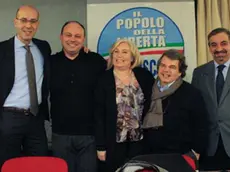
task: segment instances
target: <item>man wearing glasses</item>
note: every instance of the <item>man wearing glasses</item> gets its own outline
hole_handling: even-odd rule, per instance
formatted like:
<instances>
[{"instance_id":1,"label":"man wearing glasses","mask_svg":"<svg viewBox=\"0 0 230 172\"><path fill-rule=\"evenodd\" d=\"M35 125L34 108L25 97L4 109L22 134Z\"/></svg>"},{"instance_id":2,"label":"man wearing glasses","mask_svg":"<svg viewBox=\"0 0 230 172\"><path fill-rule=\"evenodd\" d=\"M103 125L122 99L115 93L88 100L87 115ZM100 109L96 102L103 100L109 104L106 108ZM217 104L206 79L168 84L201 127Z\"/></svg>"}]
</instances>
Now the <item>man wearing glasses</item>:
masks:
<instances>
[{"instance_id":1,"label":"man wearing glasses","mask_svg":"<svg viewBox=\"0 0 230 172\"><path fill-rule=\"evenodd\" d=\"M47 155L47 140L44 127L44 120L48 114L48 106L47 101L48 93L47 70L48 64L48 59L51 53L51 49L48 42L33 38L39 26L39 12L33 6L21 6L17 11L14 21L14 25L16 29L16 36L0 43L0 124L0 166L6 160L15 157L21 156L21 154L29 156L33 155L38 156Z\"/></svg>"}]
</instances>

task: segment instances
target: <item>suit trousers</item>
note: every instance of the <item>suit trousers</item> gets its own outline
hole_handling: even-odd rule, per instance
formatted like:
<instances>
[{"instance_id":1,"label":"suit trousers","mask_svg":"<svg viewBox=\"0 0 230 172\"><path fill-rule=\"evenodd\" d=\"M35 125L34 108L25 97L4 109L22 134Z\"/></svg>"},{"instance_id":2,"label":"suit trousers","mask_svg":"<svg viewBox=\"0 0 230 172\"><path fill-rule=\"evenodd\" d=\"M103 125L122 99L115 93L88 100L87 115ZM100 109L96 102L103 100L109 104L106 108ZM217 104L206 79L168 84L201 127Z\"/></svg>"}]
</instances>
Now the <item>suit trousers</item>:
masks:
<instances>
[{"instance_id":1,"label":"suit trousers","mask_svg":"<svg viewBox=\"0 0 230 172\"><path fill-rule=\"evenodd\" d=\"M24 113L16 112L1 112L0 115L0 166L7 160L15 157L26 156L46 156L48 151L47 139L45 130L44 125L44 119L40 116L35 116L31 114L25 115Z\"/></svg>"},{"instance_id":2,"label":"suit trousers","mask_svg":"<svg viewBox=\"0 0 230 172\"><path fill-rule=\"evenodd\" d=\"M202 170L230 170L230 158L226 153L223 143L222 139L221 138L221 134L219 137L218 147L216 152L214 156L208 156L202 155L200 156L199 165L199 169Z\"/></svg>"},{"instance_id":3,"label":"suit trousers","mask_svg":"<svg viewBox=\"0 0 230 172\"><path fill-rule=\"evenodd\" d=\"M68 166L69 172L96 172L97 167L96 148L94 136L86 135L62 135L54 133L52 135L52 145L53 155L56 157L62 158L63 159L67 162Z\"/></svg>"}]
</instances>

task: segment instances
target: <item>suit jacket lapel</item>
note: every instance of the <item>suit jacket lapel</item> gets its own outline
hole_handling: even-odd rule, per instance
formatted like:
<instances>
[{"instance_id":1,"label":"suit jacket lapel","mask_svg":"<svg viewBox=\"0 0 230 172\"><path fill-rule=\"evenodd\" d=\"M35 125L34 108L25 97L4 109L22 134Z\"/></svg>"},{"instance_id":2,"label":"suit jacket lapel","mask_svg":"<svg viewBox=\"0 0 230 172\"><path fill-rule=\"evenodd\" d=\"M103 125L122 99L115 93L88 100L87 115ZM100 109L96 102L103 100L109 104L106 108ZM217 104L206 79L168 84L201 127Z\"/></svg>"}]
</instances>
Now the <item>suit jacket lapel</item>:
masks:
<instances>
[{"instance_id":1,"label":"suit jacket lapel","mask_svg":"<svg viewBox=\"0 0 230 172\"><path fill-rule=\"evenodd\" d=\"M0 107L3 105L5 100L13 86L14 83L15 69L14 45L14 38L15 37L11 38L6 42L5 42L2 50L1 51L0 68L1 66L2 71L6 71L5 72L4 74L0 75L0 80L4 82L0 84Z\"/></svg>"},{"instance_id":2,"label":"suit jacket lapel","mask_svg":"<svg viewBox=\"0 0 230 172\"><path fill-rule=\"evenodd\" d=\"M15 48L14 41L14 37L10 39L9 38L9 42L8 47L7 45L5 52L6 50L6 56L2 58L7 58L8 60L12 62L13 61L14 63L15 59L14 61L15 57L15 53L14 46Z\"/></svg>"},{"instance_id":3,"label":"suit jacket lapel","mask_svg":"<svg viewBox=\"0 0 230 172\"><path fill-rule=\"evenodd\" d=\"M15 53L14 46L15 48L14 41L14 37L12 38L10 38L8 44L5 48L7 49L3 50L4 51L6 52L5 55L2 60L4 59L4 62L5 66L3 66L9 69L7 70L5 71L10 71L5 74L9 76L5 78L11 78L11 81L13 81L15 76Z\"/></svg>"},{"instance_id":4,"label":"suit jacket lapel","mask_svg":"<svg viewBox=\"0 0 230 172\"><path fill-rule=\"evenodd\" d=\"M37 47L41 53L42 56L44 61L44 67L43 65L44 73L44 77L43 81L46 81L44 82L43 82L43 86L45 86L46 85L48 89L49 85L49 81L50 75L49 65L50 66L49 62L48 58L49 59L50 52L48 52L48 48L46 48L44 44L40 41L36 40L38 39L33 38L32 40L33 42Z\"/></svg>"},{"instance_id":5,"label":"suit jacket lapel","mask_svg":"<svg viewBox=\"0 0 230 172\"><path fill-rule=\"evenodd\" d=\"M48 56L47 51L46 53L43 45L44 44L41 44L38 40L34 39L32 40L33 42L38 48L42 55L44 59L45 61L46 59L47 54Z\"/></svg>"},{"instance_id":6,"label":"suit jacket lapel","mask_svg":"<svg viewBox=\"0 0 230 172\"><path fill-rule=\"evenodd\" d=\"M228 93L230 89L230 77L229 79L230 75L230 70L228 69L227 75L225 81L224 87L220 98L220 105Z\"/></svg>"},{"instance_id":7,"label":"suit jacket lapel","mask_svg":"<svg viewBox=\"0 0 230 172\"><path fill-rule=\"evenodd\" d=\"M207 88L209 92L209 96L210 94L212 98L216 105L217 103L217 97L216 93L215 78L215 68L214 63L212 60L207 67L207 68L206 72L207 71L206 75L208 76L207 79Z\"/></svg>"}]
</instances>

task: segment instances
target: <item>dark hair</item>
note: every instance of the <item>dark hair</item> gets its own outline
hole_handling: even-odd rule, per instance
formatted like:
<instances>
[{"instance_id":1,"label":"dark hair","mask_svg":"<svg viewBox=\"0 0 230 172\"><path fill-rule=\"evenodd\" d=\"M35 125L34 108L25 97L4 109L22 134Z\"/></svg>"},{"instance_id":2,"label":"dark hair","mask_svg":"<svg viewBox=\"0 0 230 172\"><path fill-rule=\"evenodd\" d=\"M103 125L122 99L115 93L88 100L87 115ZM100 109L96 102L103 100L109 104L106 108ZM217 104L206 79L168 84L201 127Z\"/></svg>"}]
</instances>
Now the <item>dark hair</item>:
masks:
<instances>
[{"instance_id":1,"label":"dark hair","mask_svg":"<svg viewBox=\"0 0 230 172\"><path fill-rule=\"evenodd\" d=\"M85 28L80 22L76 21L69 21L65 22L61 29L61 33L62 35L65 27L66 26L71 23L75 23L80 25L84 32L84 37L85 35Z\"/></svg>"},{"instance_id":2,"label":"dark hair","mask_svg":"<svg viewBox=\"0 0 230 172\"><path fill-rule=\"evenodd\" d=\"M208 44L210 47L210 42L209 41L211 37L220 33L224 33L227 34L227 35L230 41L230 31L228 29L224 28L217 28L213 30L208 34Z\"/></svg>"},{"instance_id":3,"label":"dark hair","mask_svg":"<svg viewBox=\"0 0 230 172\"><path fill-rule=\"evenodd\" d=\"M179 60L179 71L181 74L181 78L184 78L186 75L186 71L188 66L186 65L185 56L183 54L179 53L179 51L174 49L170 49L166 51L161 55L161 56L158 61L157 66L157 70L158 70L161 63L162 58L165 56L170 59L173 60Z\"/></svg>"}]
</instances>

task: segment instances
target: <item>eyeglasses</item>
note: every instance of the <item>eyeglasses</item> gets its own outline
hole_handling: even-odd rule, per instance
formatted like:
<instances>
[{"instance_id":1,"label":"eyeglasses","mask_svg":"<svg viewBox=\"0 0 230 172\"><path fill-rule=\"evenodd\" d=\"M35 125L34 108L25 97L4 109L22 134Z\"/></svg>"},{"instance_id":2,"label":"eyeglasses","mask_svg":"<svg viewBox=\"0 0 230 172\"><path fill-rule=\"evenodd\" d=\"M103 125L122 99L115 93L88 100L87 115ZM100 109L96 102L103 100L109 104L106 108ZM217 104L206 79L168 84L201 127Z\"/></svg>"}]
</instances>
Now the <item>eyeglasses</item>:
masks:
<instances>
[{"instance_id":1,"label":"eyeglasses","mask_svg":"<svg viewBox=\"0 0 230 172\"><path fill-rule=\"evenodd\" d=\"M37 19L33 19L29 20L25 18L19 18L21 19L17 18L15 19L19 20L22 24L28 24L26 23L35 24L39 21Z\"/></svg>"}]
</instances>

